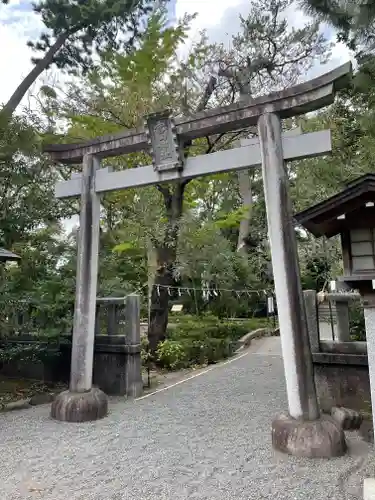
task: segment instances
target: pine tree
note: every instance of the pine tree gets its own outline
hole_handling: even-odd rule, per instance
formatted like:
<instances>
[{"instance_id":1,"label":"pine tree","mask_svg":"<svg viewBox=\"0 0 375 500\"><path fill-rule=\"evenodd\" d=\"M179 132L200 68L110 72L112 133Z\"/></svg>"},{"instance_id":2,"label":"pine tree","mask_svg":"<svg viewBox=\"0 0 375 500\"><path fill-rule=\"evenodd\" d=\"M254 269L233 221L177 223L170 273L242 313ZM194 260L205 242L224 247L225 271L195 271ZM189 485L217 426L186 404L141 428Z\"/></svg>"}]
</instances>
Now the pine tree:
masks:
<instances>
[{"instance_id":1,"label":"pine tree","mask_svg":"<svg viewBox=\"0 0 375 500\"><path fill-rule=\"evenodd\" d=\"M366 53L373 52L375 48L375 0L364 0L360 1L356 0L300 0L300 4L305 11L309 14L320 19L321 21L328 22L338 30L338 40L346 43L350 49L357 51L357 56L361 57Z\"/></svg>"},{"instance_id":2,"label":"pine tree","mask_svg":"<svg viewBox=\"0 0 375 500\"><path fill-rule=\"evenodd\" d=\"M43 72L53 65L60 69L75 73L80 72L87 73L95 65L95 55L100 55L108 51L118 50L122 47L128 51L133 47L140 35L142 20L151 10L156 0L40 0L32 5L34 12L40 16L45 26L45 30L37 42L28 41L28 46L41 55L33 59L34 67L19 85L3 108L2 113L8 117L11 117L30 87ZM7 4L10 0L1 0L2 4Z\"/></svg>"}]
</instances>

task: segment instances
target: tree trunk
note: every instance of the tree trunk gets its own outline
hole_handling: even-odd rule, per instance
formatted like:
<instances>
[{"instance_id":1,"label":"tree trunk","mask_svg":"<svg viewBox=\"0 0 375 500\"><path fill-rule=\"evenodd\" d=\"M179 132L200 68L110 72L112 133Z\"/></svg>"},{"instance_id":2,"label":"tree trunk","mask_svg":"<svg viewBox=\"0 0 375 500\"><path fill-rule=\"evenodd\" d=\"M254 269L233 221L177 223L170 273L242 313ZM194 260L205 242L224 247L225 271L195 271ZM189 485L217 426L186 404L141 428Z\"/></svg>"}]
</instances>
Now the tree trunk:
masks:
<instances>
[{"instance_id":1,"label":"tree trunk","mask_svg":"<svg viewBox=\"0 0 375 500\"><path fill-rule=\"evenodd\" d=\"M50 66L54 58L57 53L65 43L70 35L70 32L64 32L59 35L54 43L45 55L34 67L24 79L12 95L1 111L1 113L9 119L13 114L27 92L40 75Z\"/></svg>"},{"instance_id":2,"label":"tree trunk","mask_svg":"<svg viewBox=\"0 0 375 500\"><path fill-rule=\"evenodd\" d=\"M148 332L148 337L150 350L153 354L156 351L158 344L165 339L168 321L169 305L169 296L170 290L167 288L174 285L174 269L176 258L179 230L179 222L182 214L183 202L183 194L187 182L174 185L171 190L163 186L158 186L158 190L163 194L166 212L168 221L163 241L156 250L157 267L151 293L149 325Z\"/></svg>"},{"instance_id":3,"label":"tree trunk","mask_svg":"<svg viewBox=\"0 0 375 500\"><path fill-rule=\"evenodd\" d=\"M169 291L168 287L174 284L173 268L175 260L175 253L170 247L159 247L157 250L157 255L158 267L155 276L151 293L150 314L148 337L149 341L150 350L153 354L156 351L158 344L166 339L166 331L168 323L169 303Z\"/></svg>"},{"instance_id":4,"label":"tree trunk","mask_svg":"<svg viewBox=\"0 0 375 500\"><path fill-rule=\"evenodd\" d=\"M246 209L246 213L240 223L237 247L237 252L247 256L248 251L248 241L250 234L250 228L251 214L253 201L251 176L250 171L244 170L238 172L239 189L242 200L243 207Z\"/></svg>"},{"instance_id":5,"label":"tree trunk","mask_svg":"<svg viewBox=\"0 0 375 500\"><path fill-rule=\"evenodd\" d=\"M156 251L157 267L151 293L149 319L148 338L151 352L155 353L158 343L165 339L168 322L169 304L169 299L168 286L173 286L174 282L174 277L173 272L176 258L179 230L179 222L182 214L184 190L189 181L184 181L171 187L172 192L165 186L156 186L163 196L168 222L164 238L164 243ZM217 85L217 79L212 75L207 84L204 92L196 108L196 112L203 111L206 107ZM192 142L191 140L184 143L185 156Z\"/></svg>"},{"instance_id":6,"label":"tree trunk","mask_svg":"<svg viewBox=\"0 0 375 500\"><path fill-rule=\"evenodd\" d=\"M157 253L156 249L151 241L149 241L147 249L147 257L148 279L148 321L150 321L151 299L152 291L158 265Z\"/></svg>"}]
</instances>

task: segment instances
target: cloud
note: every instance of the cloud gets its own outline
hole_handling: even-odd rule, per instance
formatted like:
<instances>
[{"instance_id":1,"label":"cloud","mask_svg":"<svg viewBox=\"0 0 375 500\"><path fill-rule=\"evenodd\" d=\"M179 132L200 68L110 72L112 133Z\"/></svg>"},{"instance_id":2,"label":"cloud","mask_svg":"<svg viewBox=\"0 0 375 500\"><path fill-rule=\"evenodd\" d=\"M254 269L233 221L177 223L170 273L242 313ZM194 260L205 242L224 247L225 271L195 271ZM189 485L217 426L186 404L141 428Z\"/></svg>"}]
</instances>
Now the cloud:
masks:
<instances>
[{"instance_id":1,"label":"cloud","mask_svg":"<svg viewBox=\"0 0 375 500\"><path fill-rule=\"evenodd\" d=\"M30 0L11 0L8 5L0 4L0 42L2 49L0 53L0 65L6 73L6 77L0 80L0 103L7 100L22 80L32 68L31 59L33 52L26 46L27 41L37 39L43 29L43 25L38 16L33 12ZM190 41L184 48L184 52L188 50L191 43L199 38L199 32L203 29L207 30L210 40L230 44L231 36L239 31L240 27L239 15L247 16L251 6L251 1L247 0L177 0L175 13L178 18L183 16L186 12L192 14L198 12L198 17L194 20L190 34ZM313 77L349 59L349 52L343 44L336 44L333 50L333 55L329 65L322 68L318 66L313 69ZM307 19L301 12L296 15L295 9L291 9L289 13L291 23L295 27L303 26ZM45 78L40 78L34 87L34 91L39 88ZM327 33L334 37L333 31L326 28ZM59 76L59 80L63 80L63 76Z\"/></svg>"},{"instance_id":2,"label":"cloud","mask_svg":"<svg viewBox=\"0 0 375 500\"><path fill-rule=\"evenodd\" d=\"M190 13L198 12L198 17L193 26L190 37L190 41L196 39L200 29L206 28L209 38L213 42L222 43L229 48L232 36L239 32L241 28L240 16L247 18L251 8L251 1L247 0L177 0L177 16L182 15L186 10ZM313 67L307 78L313 78L349 60L352 56L346 46L340 43L335 43L330 60L325 66L318 64ZM286 10L286 17L290 26L296 29L304 27L310 20L304 13L297 9L292 5ZM321 24L321 32L330 40L335 42L335 33L333 29L327 25Z\"/></svg>"},{"instance_id":3,"label":"cloud","mask_svg":"<svg viewBox=\"0 0 375 500\"><path fill-rule=\"evenodd\" d=\"M9 5L0 5L0 45L2 49L0 52L0 64L7 76L0 79L0 102L4 102L8 99L19 84L32 68L31 58L33 53L26 45L27 41L31 39L36 39L43 29L43 26L38 16L32 11L31 2L23 0L12 0Z\"/></svg>"},{"instance_id":4,"label":"cloud","mask_svg":"<svg viewBox=\"0 0 375 500\"><path fill-rule=\"evenodd\" d=\"M199 39L199 34L204 28L208 31L213 41L219 41L213 36L215 33L215 27L218 26L220 30L223 30L224 21L223 16L226 11L231 10L237 13L235 21L239 19L237 7L244 0L177 0L176 9L177 18L182 17L185 13L192 14L198 14L197 18L193 21L190 36L190 44ZM228 5L231 5L231 9L228 9Z\"/></svg>"}]
</instances>

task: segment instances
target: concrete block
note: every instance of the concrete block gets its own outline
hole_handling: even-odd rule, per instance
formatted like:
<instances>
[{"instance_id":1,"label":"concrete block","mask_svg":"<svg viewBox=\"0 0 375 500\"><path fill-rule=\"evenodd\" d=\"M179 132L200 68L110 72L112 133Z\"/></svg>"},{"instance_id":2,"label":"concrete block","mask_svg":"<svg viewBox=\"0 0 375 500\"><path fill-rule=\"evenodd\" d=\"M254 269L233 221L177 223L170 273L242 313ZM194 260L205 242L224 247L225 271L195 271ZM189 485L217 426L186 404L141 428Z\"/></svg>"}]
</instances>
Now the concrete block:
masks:
<instances>
[{"instance_id":1,"label":"concrete block","mask_svg":"<svg viewBox=\"0 0 375 500\"><path fill-rule=\"evenodd\" d=\"M375 479L373 478L366 478L364 481L364 487L363 491L364 495L364 500L375 500Z\"/></svg>"}]
</instances>

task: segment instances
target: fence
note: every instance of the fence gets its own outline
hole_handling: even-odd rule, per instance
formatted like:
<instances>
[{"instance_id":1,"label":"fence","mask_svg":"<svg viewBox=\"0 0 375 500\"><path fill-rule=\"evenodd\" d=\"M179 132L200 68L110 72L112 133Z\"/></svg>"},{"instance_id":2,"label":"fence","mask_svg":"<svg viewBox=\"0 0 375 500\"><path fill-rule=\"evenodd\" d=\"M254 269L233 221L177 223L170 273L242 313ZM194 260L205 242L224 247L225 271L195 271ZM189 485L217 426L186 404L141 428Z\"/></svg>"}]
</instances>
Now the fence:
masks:
<instances>
[{"instance_id":1,"label":"fence","mask_svg":"<svg viewBox=\"0 0 375 500\"><path fill-rule=\"evenodd\" d=\"M140 324L140 302L138 294L120 298L97 298L97 313L95 329L94 360L94 368L93 372L94 384L109 394L127 395L133 397L142 393L143 387L141 367ZM36 360L23 357L9 360L2 363L0 373L9 377L18 377L55 382L68 382L70 374L71 346L72 336L70 325L68 330L62 331L56 337L40 334L45 323L45 318L33 313L32 307L26 307L28 315L21 316L18 310L11 316L7 335L0 340L2 350L14 346L33 346L38 347L37 352L44 354ZM11 320L16 318L17 322Z\"/></svg>"},{"instance_id":2,"label":"fence","mask_svg":"<svg viewBox=\"0 0 375 500\"><path fill-rule=\"evenodd\" d=\"M19 301L15 303L9 303L0 316L0 321L1 329L0 334L3 339L10 336L37 335L71 335L72 331L74 310L74 303L65 303L64 308L61 312L56 311L50 312L44 309L43 304L35 304L24 301ZM95 331L95 335L120 335L125 333L125 319L126 297L105 297L103 298L97 298Z\"/></svg>"},{"instance_id":3,"label":"fence","mask_svg":"<svg viewBox=\"0 0 375 500\"><path fill-rule=\"evenodd\" d=\"M331 340L337 342L349 342L354 340L363 341L366 339L364 317L362 299L359 293L353 293L339 292L326 294L323 302L318 303L319 340L326 341Z\"/></svg>"},{"instance_id":4,"label":"fence","mask_svg":"<svg viewBox=\"0 0 375 500\"><path fill-rule=\"evenodd\" d=\"M329 412L333 406L343 406L363 412L369 411L371 402L367 354L367 345L365 340L357 340L358 325L353 319L351 308L356 307L360 313L361 307L359 294L343 293L327 294L325 302L329 300L336 306L332 309L335 314L334 323L335 329L333 338L327 334L326 322L322 313L322 303L318 304L315 291L304 291L308 325L314 368L316 387L321 409ZM365 338L362 331L361 338Z\"/></svg>"}]
</instances>

